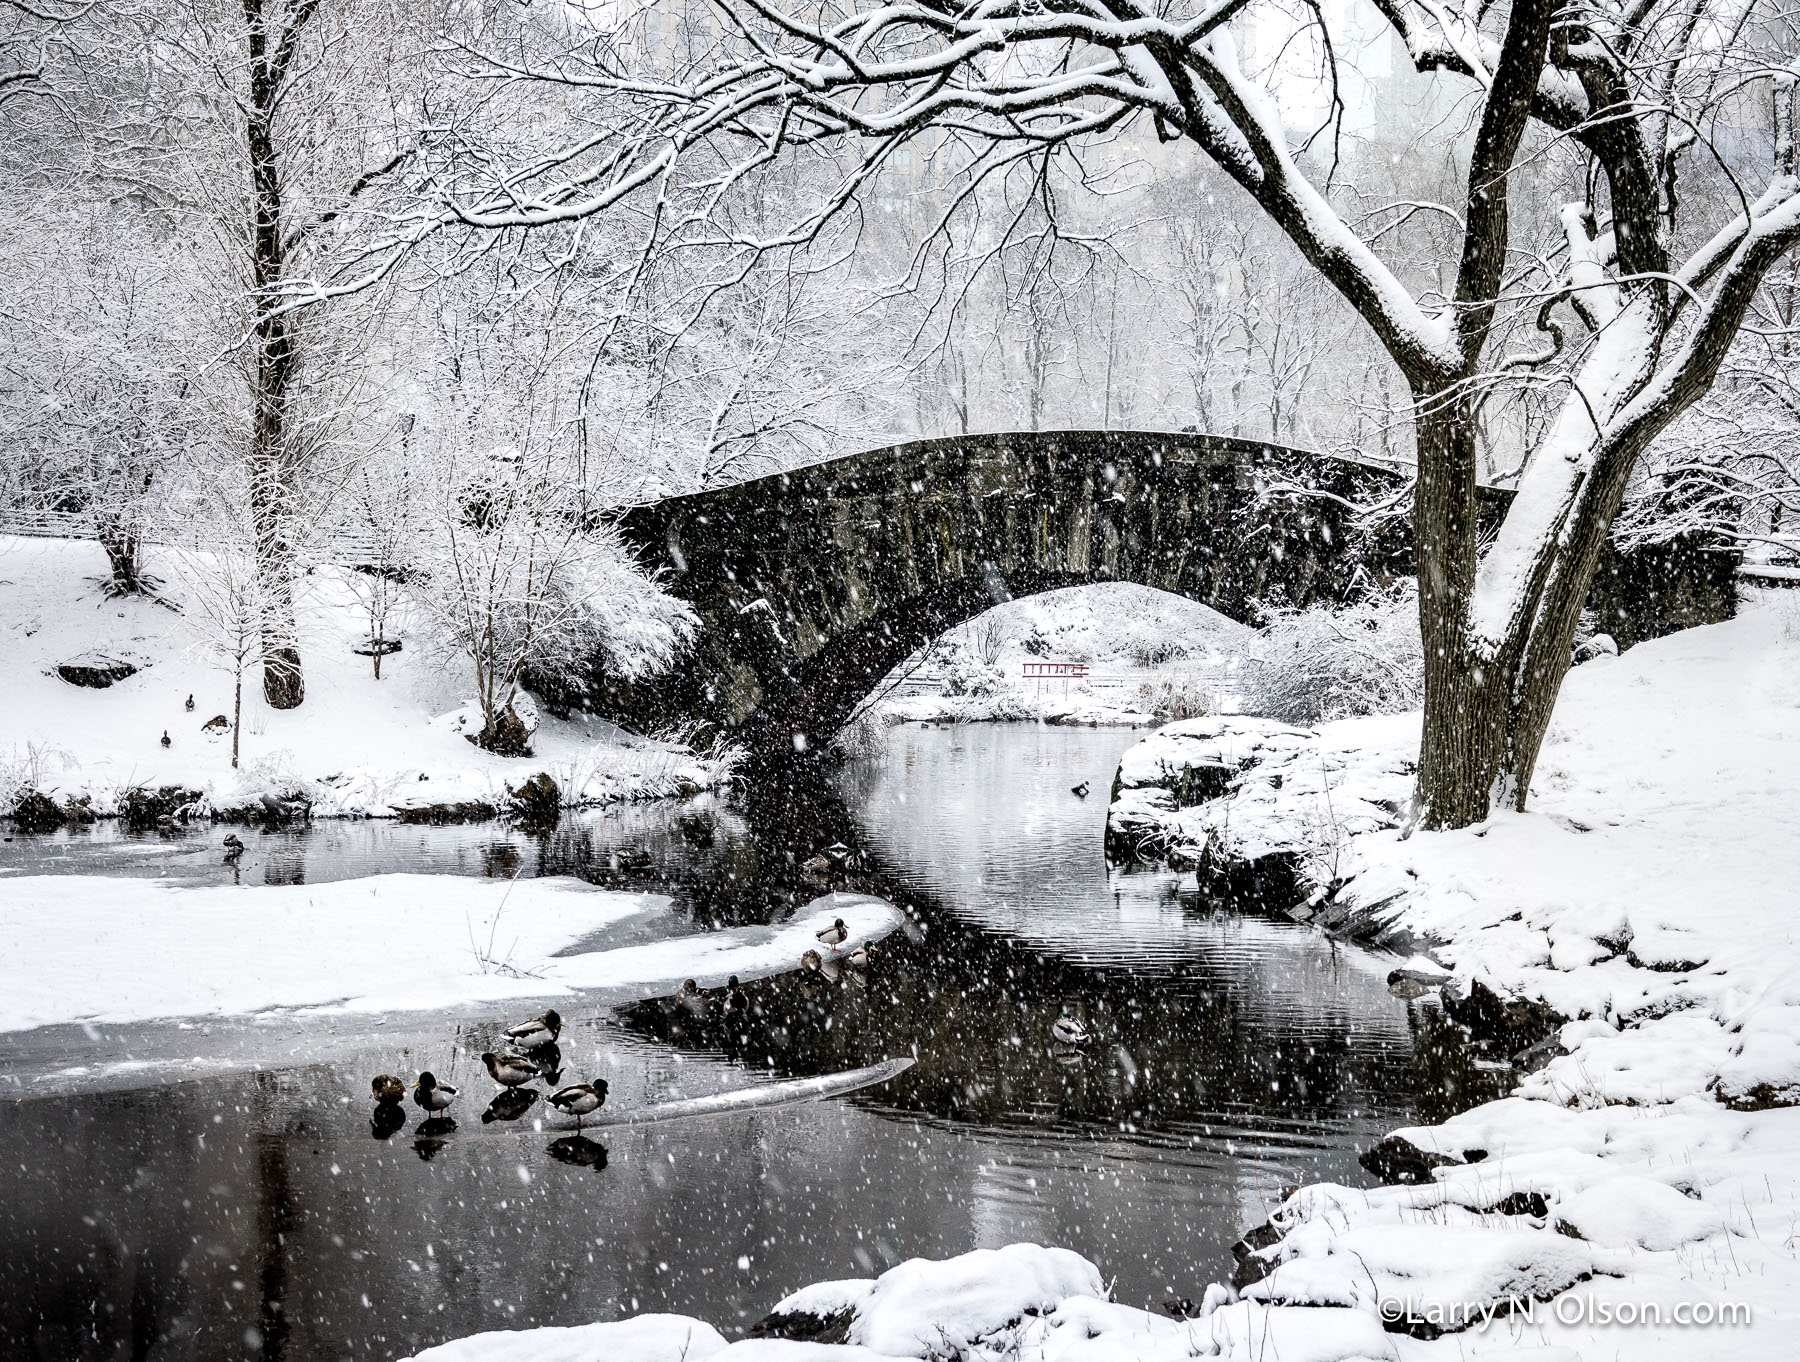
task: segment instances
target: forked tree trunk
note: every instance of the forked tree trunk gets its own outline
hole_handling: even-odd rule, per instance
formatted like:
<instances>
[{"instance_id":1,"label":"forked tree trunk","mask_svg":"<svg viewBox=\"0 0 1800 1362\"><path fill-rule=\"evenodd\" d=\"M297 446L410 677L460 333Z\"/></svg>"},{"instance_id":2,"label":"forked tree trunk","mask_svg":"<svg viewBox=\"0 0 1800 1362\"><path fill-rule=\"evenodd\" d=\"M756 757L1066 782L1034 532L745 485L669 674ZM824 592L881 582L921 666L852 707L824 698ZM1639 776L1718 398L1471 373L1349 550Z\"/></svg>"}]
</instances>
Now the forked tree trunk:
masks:
<instances>
[{"instance_id":1,"label":"forked tree trunk","mask_svg":"<svg viewBox=\"0 0 1800 1362\"><path fill-rule=\"evenodd\" d=\"M1607 444L1600 452L1567 521L1567 533L1548 540L1536 566L1544 584L1535 606L1503 641L1475 639L1469 618L1476 568L1474 427L1455 409L1426 412L1419 422L1420 472L1414 499L1426 687L1415 814L1424 828L1458 828L1482 821L1498 806L1524 809L1535 766L1571 656L1575 634L1632 466L1649 437Z\"/></svg>"}]
</instances>

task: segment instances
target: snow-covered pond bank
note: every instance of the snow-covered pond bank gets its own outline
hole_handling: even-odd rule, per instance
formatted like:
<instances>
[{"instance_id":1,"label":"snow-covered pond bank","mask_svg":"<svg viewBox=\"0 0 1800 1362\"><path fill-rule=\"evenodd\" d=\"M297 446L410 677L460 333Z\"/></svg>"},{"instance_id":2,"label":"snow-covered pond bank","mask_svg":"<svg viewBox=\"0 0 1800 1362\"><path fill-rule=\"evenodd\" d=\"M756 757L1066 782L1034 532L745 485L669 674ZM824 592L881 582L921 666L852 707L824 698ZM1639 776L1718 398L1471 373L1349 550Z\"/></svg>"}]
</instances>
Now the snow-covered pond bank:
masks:
<instances>
[{"instance_id":1,"label":"snow-covered pond bank","mask_svg":"<svg viewBox=\"0 0 1800 1362\"><path fill-rule=\"evenodd\" d=\"M1116 1276L1121 1299L1151 1304L1230 1269L1229 1244L1295 1181L1366 1182L1355 1156L1389 1127L1436 1116L1431 1016L1393 1000L1373 968L1300 928L1215 917L1164 874L1110 875L1098 855L1104 797L1076 798L1070 786L1105 777L1129 733L1017 726L898 731L888 760L848 769L831 797L783 790L781 822L761 808L644 805L568 818L556 832L329 823L249 837L235 890L211 843L190 857L180 836L66 836L0 848L0 858L69 857L83 873L111 862L139 876L129 893L170 897L158 878L269 901L415 865L466 874L469 894L531 894L593 894L534 875L576 874L649 905L544 956L552 970L665 930L725 937L777 923L832 887L873 890L916 911L914 930L890 935L867 970L816 977L792 968L748 985L749 1015L729 1028L624 990L578 989L560 1047L563 1079L608 1078L611 1110L848 1069L916 1051L916 1066L884 1086L833 1101L571 1138L530 1111L517 1121L481 1119L493 1089L478 1061L504 1024L542 1009L539 995L376 1014L312 1008L180 1021L52 1026L8 1036L0 1152L45 1174L0 1214L0 1259L27 1264L87 1253L99 1230L66 1208L102 1206L105 1235L172 1283L154 1322L197 1358L234 1358L274 1292L291 1301L290 1354L391 1358L480 1329L573 1324L661 1309L705 1318L733 1337L796 1286L1028 1238L1072 1246ZM368 1076L426 1069L464 1088L453 1133L370 1128ZM0 1333L118 1279L67 1279L28 1271L0 1308ZM851 884L811 883L797 865L840 838L860 851ZM1058 1053L1047 1033L1066 1001L1080 1008L1096 1038L1084 1054ZM217 1251L176 1287L173 1256L196 1236ZM412 962L402 951L380 965L402 978Z\"/></svg>"}]
</instances>

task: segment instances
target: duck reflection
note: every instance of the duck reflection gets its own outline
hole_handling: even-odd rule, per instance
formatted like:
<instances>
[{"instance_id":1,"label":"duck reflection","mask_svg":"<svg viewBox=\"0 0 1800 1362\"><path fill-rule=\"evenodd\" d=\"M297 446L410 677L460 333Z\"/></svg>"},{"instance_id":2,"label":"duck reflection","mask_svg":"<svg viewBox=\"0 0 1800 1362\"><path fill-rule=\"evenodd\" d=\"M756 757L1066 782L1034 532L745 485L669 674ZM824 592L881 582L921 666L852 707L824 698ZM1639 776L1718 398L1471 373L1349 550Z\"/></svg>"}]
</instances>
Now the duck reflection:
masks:
<instances>
[{"instance_id":1,"label":"duck reflection","mask_svg":"<svg viewBox=\"0 0 1800 1362\"><path fill-rule=\"evenodd\" d=\"M396 1103L381 1103L375 1107L370 1119L370 1135L377 1140L387 1140L405 1126L406 1115L403 1107Z\"/></svg>"},{"instance_id":2,"label":"duck reflection","mask_svg":"<svg viewBox=\"0 0 1800 1362\"><path fill-rule=\"evenodd\" d=\"M551 1157L562 1163L574 1166L591 1168L598 1172L606 1168L609 1154L603 1144L581 1135L571 1135L559 1138L550 1143L546 1151Z\"/></svg>"},{"instance_id":3,"label":"duck reflection","mask_svg":"<svg viewBox=\"0 0 1800 1362\"><path fill-rule=\"evenodd\" d=\"M541 1094L534 1088L517 1087L498 1092L481 1115L482 1123L487 1124L497 1121L514 1121L525 1115L540 1098Z\"/></svg>"},{"instance_id":4,"label":"duck reflection","mask_svg":"<svg viewBox=\"0 0 1800 1362\"><path fill-rule=\"evenodd\" d=\"M421 1160L430 1161L450 1143L446 1137L457 1129L455 1119L447 1117L438 1117L425 1120L417 1128L413 1148Z\"/></svg>"},{"instance_id":5,"label":"duck reflection","mask_svg":"<svg viewBox=\"0 0 1800 1362\"><path fill-rule=\"evenodd\" d=\"M538 1047L531 1052L531 1061L539 1067L541 1080L553 1088L561 1082L563 1074L563 1057L558 1044L553 1042Z\"/></svg>"}]
</instances>

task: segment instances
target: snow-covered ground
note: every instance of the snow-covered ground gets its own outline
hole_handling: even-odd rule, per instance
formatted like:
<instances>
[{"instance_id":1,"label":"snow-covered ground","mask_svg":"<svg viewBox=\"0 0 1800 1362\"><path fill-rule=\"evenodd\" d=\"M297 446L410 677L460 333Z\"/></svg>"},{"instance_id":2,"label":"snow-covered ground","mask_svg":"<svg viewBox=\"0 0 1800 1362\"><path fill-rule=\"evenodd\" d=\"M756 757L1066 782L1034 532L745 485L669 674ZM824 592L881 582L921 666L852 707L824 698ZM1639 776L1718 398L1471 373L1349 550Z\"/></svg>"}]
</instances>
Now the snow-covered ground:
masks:
<instances>
[{"instance_id":1,"label":"snow-covered ground","mask_svg":"<svg viewBox=\"0 0 1800 1362\"><path fill-rule=\"evenodd\" d=\"M1478 980L1502 999L1541 1000L1563 1015L1561 1054L1539 1068L1517 1060L1515 1093L1434 1126L1399 1131L1422 1180L1370 1190L1315 1184L1292 1193L1252 1241L1236 1287L1212 1287L1192 1320L1166 1319L1105 1301L1104 1266L1036 1245L900 1265L876 1280L819 1284L774 1307L789 1332L836 1345L764 1339L726 1345L697 1323L639 1356L833 1362L862 1358L1056 1359L1131 1362L1194 1357L1306 1359L1517 1357L1576 1359L1790 1358L1800 1303L1800 1105L1800 880L1800 604L1778 595L1751 601L1740 619L1656 641L1582 666L1567 680L1526 813L1501 812L1477 829L1403 837L1394 823L1416 742L1416 719L1351 720L1313 734L1266 725L1175 736L1230 763L1238 786L1229 809L1183 819L1189 837L1228 836L1239 851L1295 850L1308 879L1429 939L1460 997ZM555 1339L528 1334L482 1336L428 1357L560 1358ZM1127 759L1147 778L1172 744ZM1508 1046L1493 1040L1485 1063L1514 1066Z\"/></svg>"},{"instance_id":2,"label":"snow-covered ground","mask_svg":"<svg viewBox=\"0 0 1800 1362\"><path fill-rule=\"evenodd\" d=\"M80 876L33 876L0 880L0 959L6 962L7 987L0 991L0 1033L66 1022L113 1023L160 1018L237 1015L289 1009L353 1013L382 1013L515 999L549 999L598 988L650 998L670 993L688 976L715 987L733 973L748 978L795 968L819 931L841 916L856 943L884 936L899 923L898 909L863 895L826 894L783 924L680 935L629 945L607 945L604 933L670 911L662 896L602 891L570 878L501 881L446 875L387 875L315 885L180 887L154 880Z\"/></svg>"},{"instance_id":3,"label":"snow-covered ground","mask_svg":"<svg viewBox=\"0 0 1800 1362\"><path fill-rule=\"evenodd\" d=\"M403 651L384 658L379 682L368 658L351 651L369 632L345 570L321 565L308 576L298 604L307 700L296 711L272 711L261 701L259 673L246 678L239 771L232 771L230 733L207 734L202 725L233 710L233 677L206 653L186 614L142 598L108 599L98 588L106 559L95 542L0 537L0 790L4 813L17 789L32 786L61 800L87 795L98 813L111 812L123 789L172 785L203 791L215 807L234 807L266 791L302 794L316 815L386 815L409 806L471 802L502 805L507 787L547 770L571 804L687 793L720 780L722 766L675 745L634 737L601 720L542 715L532 758L502 758L478 749L455 730L454 715L470 698L467 661L429 648L423 636L402 628ZM75 686L55 674L57 664L94 651L131 660L143 669L103 690ZM150 570L167 578L167 599L182 605L181 582L151 550Z\"/></svg>"}]
</instances>

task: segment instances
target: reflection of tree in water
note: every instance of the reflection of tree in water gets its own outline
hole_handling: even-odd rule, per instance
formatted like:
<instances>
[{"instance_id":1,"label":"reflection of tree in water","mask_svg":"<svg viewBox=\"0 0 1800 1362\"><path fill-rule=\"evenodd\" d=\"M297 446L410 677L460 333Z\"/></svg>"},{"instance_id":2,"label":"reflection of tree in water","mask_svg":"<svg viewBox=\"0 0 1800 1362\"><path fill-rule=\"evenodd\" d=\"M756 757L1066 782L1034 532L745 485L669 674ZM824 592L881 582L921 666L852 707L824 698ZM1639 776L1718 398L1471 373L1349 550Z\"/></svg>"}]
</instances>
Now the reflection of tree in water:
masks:
<instances>
[{"instance_id":1,"label":"reflection of tree in water","mask_svg":"<svg viewBox=\"0 0 1800 1362\"><path fill-rule=\"evenodd\" d=\"M512 878L518 874L521 866L521 856L519 847L510 841L499 841L486 844L481 847L482 875L488 878Z\"/></svg>"},{"instance_id":2,"label":"reflection of tree in water","mask_svg":"<svg viewBox=\"0 0 1800 1362\"><path fill-rule=\"evenodd\" d=\"M846 969L836 981L802 970L744 986L749 1007L726 1018L718 1007L698 1018L664 1001L626 1009L627 1025L679 1047L714 1050L785 1077L828 1073L903 1054L916 1057L916 1066L865 1103L958 1123L1095 1131L1153 1141L1219 1126L1265 1128L1284 1143L1296 1130L1357 1118L1369 1091L1404 1093L1412 1084L1404 1042L1385 1050L1358 1043L1349 1020L1312 1019L1303 1031L1200 963L1182 980L1146 980L1119 969L1080 969L988 936L927 909L923 940L897 935L881 946L867 975ZM1079 1053L1053 1044L1050 1031L1066 999L1076 999L1093 1038ZM1238 1130L1240 1137L1254 1144L1254 1130Z\"/></svg>"},{"instance_id":3,"label":"reflection of tree in water","mask_svg":"<svg viewBox=\"0 0 1800 1362\"><path fill-rule=\"evenodd\" d=\"M724 855L705 891L723 920L764 921L831 888L870 892L900 903L915 915L912 930L884 941L867 973L846 970L836 979L800 970L743 986L748 1008L727 1018L718 1004L699 1018L665 1000L625 1009L627 1025L678 1047L718 1052L783 1077L816 1075L910 1054L916 1066L861 1104L979 1126L1098 1132L1150 1142L1221 1134L1252 1146L1366 1118L1369 1093L1382 1093L1448 1114L1496 1094L1490 1076L1470 1070L1458 1033L1432 1008L1414 1007L1408 1017L1413 1043L1358 1034L1358 1019L1326 1011L1286 1017L1230 966L1195 961L1180 978L1139 976L1124 968L1079 966L970 927L919 890L856 855L848 871L809 875L805 865L827 845L859 843L859 828L843 793L856 768L840 777L814 763L797 763L746 790L737 802L749 832L715 838ZM1049 1031L1066 1000L1076 1001L1093 1039L1079 1054L1054 1046Z\"/></svg>"}]
</instances>

